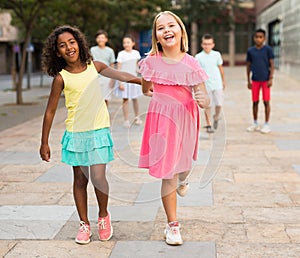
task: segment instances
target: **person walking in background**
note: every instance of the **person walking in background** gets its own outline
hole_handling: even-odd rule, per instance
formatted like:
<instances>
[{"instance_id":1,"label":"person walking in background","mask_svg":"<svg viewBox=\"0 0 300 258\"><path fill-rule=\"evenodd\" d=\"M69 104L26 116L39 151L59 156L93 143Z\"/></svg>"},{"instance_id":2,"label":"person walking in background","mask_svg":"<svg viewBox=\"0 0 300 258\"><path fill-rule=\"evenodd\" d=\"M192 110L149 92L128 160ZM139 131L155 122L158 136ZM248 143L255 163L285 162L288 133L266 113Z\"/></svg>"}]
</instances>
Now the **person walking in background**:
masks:
<instances>
[{"instance_id":1,"label":"person walking in background","mask_svg":"<svg viewBox=\"0 0 300 258\"><path fill-rule=\"evenodd\" d=\"M262 133L270 133L271 131L269 126L270 112L270 96L271 88L273 83L274 67L274 54L272 48L269 46L264 44L265 40L265 36L266 32L262 29L257 29L254 34L254 41L255 45L249 48L247 52L247 64L246 69L247 73L248 89L252 90L253 114L253 124L247 128L247 132L259 131ZM258 123L258 109L259 101L260 89L262 89L262 95L264 104L265 112L265 122L261 129ZM252 72L252 78L249 77Z\"/></svg>"},{"instance_id":2,"label":"person walking in background","mask_svg":"<svg viewBox=\"0 0 300 258\"><path fill-rule=\"evenodd\" d=\"M90 48L92 49L90 49L93 59L93 60L102 62L108 66L113 66L115 62L115 54L112 48L111 48L106 45L108 41L108 36L107 32L103 30L98 30L95 37L97 45ZM105 97L105 101L108 106L108 102L111 98L112 93L113 89L114 81L107 77L99 75L99 79L101 84L102 84L102 90L103 94Z\"/></svg>"},{"instance_id":3,"label":"person walking in background","mask_svg":"<svg viewBox=\"0 0 300 258\"><path fill-rule=\"evenodd\" d=\"M205 112L206 126L207 133L212 133L215 131L212 129L211 116L211 107L214 102L215 108L215 113L213 116L213 125L214 129L217 129L221 113L221 109L223 104L223 93L225 89L225 79L223 66L223 62L222 58L221 53L213 49L215 45L213 36L209 34L204 34L202 37L202 41L201 45L203 50L195 56L197 60L206 72L208 76L208 79L205 83L211 102L210 106L207 108L205 108Z\"/></svg>"},{"instance_id":4,"label":"person walking in background","mask_svg":"<svg viewBox=\"0 0 300 258\"><path fill-rule=\"evenodd\" d=\"M161 192L162 201L167 218L167 222L165 230L166 243L170 245L179 245L183 243L180 232L180 228L176 213L177 205L176 189L179 196L184 196L188 188L188 176L192 166L192 160L196 160L198 151L198 143L200 127L200 112L199 107L204 108L210 105L204 82L208 77L195 58L187 54L188 48L188 36L183 23L178 16L171 12L165 11L156 15L153 22L152 37L152 48L148 56L140 62L140 70L142 77L142 85L143 93L147 96L152 96L147 113L141 147L139 163L139 167L149 169L149 175L162 179ZM193 99L193 91L195 95Z\"/></svg>"},{"instance_id":5,"label":"person walking in background","mask_svg":"<svg viewBox=\"0 0 300 258\"><path fill-rule=\"evenodd\" d=\"M132 99L134 112L135 116L133 123L137 125L141 125L142 121L139 116L139 108L138 99L142 94L142 88L138 85L126 82L117 82L118 86L115 90L115 96L123 99L123 103L122 107L124 119L123 127L129 128L131 124L129 120L129 100ZM123 46L124 50L120 51L117 56L117 65L119 70L128 72L136 76L138 72L138 61L141 57L139 51L133 49L134 45L135 45L135 41L133 37L128 35L123 38Z\"/></svg>"},{"instance_id":6,"label":"person walking in background","mask_svg":"<svg viewBox=\"0 0 300 258\"><path fill-rule=\"evenodd\" d=\"M113 143L109 129L110 125L109 114L104 99L101 95L101 86L98 79L98 74L122 81L127 81L140 84L142 80L128 73L118 71L101 62L93 61L84 35L76 28L67 25L58 27L49 35L43 50L43 66L49 75L54 77L51 90L43 121L40 151L41 160L50 162L49 134L56 111L60 96L63 90L65 97L65 103L68 113L65 121L66 129L62 139L62 162L72 166L74 175L73 192L75 203L80 220L80 227L75 241L80 244L86 244L90 242L91 233L89 220L87 214L87 187L90 175L93 184L99 208L98 219L98 236L101 241L106 241L112 237L113 231L111 224L110 214L107 209L109 193L109 186L106 177L106 164L113 159Z\"/></svg>"}]
</instances>

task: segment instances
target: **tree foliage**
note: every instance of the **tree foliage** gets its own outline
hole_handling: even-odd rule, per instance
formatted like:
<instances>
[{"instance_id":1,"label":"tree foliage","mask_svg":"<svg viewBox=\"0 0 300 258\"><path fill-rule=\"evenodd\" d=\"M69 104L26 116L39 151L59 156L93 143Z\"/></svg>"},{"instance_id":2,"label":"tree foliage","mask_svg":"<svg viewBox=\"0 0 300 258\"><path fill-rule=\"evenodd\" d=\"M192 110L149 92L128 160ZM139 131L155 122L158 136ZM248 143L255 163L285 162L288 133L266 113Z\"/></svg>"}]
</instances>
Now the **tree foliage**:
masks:
<instances>
[{"instance_id":1,"label":"tree foliage","mask_svg":"<svg viewBox=\"0 0 300 258\"><path fill-rule=\"evenodd\" d=\"M11 0L7 1L3 0L0 0L0 8L6 9L8 10L12 10L20 25L19 30L24 32L24 46L22 50L22 54L21 65L17 79L16 86L16 94L17 92L16 100L17 104L23 104L22 93L22 84L26 63L26 55L27 57L26 49L30 40L31 35L34 28L35 23L40 11L48 0L25 0L27 1L19 0Z\"/></svg>"},{"instance_id":2,"label":"tree foliage","mask_svg":"<svg viewBox=\"0 0 300 258\"><path fill-rule=\"evenodd\" d=\"M94 44L94 36L97 30L102 29L106 30L109 34L110 42L113 48L118 49L121 43L121 40L124 35L133 31L147 30L151 28L151 26L154 14L160 9L168 9L170 4L168 0L91 0L80 1L66 0L62 1L58 0L54 0L46 4L46 6L39 15L36 29L33 34L36 39L43 41L53 28L60 25L65 24L76 26L83 31L90 43L90 44Z\"/></svg>"}]
</instances>

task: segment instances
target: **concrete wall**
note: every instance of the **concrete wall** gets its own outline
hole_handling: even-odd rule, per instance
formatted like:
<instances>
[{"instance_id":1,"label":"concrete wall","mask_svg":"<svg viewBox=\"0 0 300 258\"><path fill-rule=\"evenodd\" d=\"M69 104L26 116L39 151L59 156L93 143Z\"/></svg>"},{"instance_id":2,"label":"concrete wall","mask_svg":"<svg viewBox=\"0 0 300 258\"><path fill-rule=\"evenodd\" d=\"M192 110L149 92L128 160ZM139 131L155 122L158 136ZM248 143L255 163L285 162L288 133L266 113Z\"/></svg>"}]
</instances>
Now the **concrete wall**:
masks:
<instances>
[{"instance_id":1,"label":"concrete wall","mask_svg":"<svg viewBox=\"0 0 300 258\"><path fill-rule=\"evenodd\" d=\"M279 0L256 0L255 3L256 14L258 15L259 14L265 9L269 6Z\"/></svg>"},{"instance_id":2,"label":"concrete wall","mask_svg":"<svg viewBox=\"0 0 300 258\"><path fill-rule=\"evenodd\" d=\"M262 27L268 31L268 25L272 22L276 20L280 20L280 51L279 70L287 73L296 79L300 79L300 14L300 0L281 0L270 6L257 16L257 27Z\"/></svg>"}]
</instances>

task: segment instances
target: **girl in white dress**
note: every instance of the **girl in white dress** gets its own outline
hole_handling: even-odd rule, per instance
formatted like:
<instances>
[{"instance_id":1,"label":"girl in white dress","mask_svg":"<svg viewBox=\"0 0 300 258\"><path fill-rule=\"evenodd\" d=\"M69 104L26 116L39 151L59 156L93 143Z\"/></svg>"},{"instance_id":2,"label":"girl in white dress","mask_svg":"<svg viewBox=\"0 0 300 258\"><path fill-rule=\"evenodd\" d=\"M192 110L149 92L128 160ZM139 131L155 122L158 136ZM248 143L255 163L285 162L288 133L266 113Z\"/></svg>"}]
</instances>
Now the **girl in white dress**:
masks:
<instances>
[{"instance_id":1,"label":"girl in white dress","mask_svg":"<svg viewBox=\"0 0 300 258\"><path fill-rule=\"evenodd\" d=\"M117 81L117 86L115 90L115 96L123 99L123 105L122 107L124 119L123 127L129 128L131 124L129 120L129 108L128 104L130 99L132 99L135 118L133 122L134 124L138 125L142 124L142 120L139 117L139 110L138 97L142 95L142 91L141 86L131 83ZM141 57L139 51L133 49L135 43L134 38L128 35L123 38L123 48L125 49L119 52L117 58L118 70L125 71L131 74L136 76L138 73L138 62Z\"/></svg>"}]
</instances>

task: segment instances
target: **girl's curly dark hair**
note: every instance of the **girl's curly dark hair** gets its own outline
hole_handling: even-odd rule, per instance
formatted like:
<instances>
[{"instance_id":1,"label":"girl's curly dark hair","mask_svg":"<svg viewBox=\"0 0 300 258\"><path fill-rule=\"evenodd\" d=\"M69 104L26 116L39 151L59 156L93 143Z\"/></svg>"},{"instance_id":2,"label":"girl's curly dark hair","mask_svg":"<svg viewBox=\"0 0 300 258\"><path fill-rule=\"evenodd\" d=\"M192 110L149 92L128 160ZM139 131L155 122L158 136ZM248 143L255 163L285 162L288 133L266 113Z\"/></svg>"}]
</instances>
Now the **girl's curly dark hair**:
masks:
<instances>
[{"instance_id":1,"label":"girl's curly dark hair","mask_svg":"<svg viewBox=\"0 0 300 258\"><path fill-rule=\"evenodd\" d=\"M79 47L79 56L82 63L90 63L92 59L87 42L84 35L78 28L67 25L63 25L58 27L54 29L47 39L44 46L42 54L42 67L49 75L53 77L57 75L62 69L66 67L67 64L63 58L57 56L58 51L57 44L57 40L59 35L63 33L68 32L72 34L77 42Z\"/></svg>"}]
</instances>

